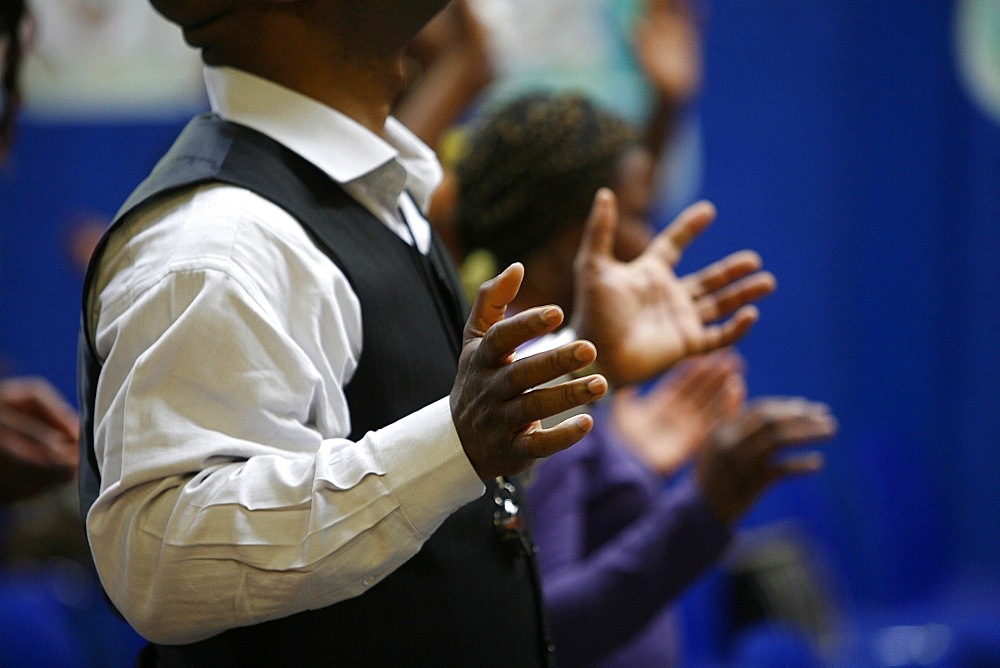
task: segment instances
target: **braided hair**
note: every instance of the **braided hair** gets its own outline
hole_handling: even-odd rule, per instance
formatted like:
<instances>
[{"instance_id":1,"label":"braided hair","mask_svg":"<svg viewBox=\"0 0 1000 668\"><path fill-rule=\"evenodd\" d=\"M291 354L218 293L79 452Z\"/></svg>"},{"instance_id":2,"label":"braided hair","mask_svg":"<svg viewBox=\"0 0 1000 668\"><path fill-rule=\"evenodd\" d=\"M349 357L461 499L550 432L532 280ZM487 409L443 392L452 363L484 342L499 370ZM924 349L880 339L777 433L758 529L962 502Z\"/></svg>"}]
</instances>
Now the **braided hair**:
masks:
<instances>
[{"instance_id":1,"label":"braided hair","mask_svg":"<svg viewBox=\"0 0 1000 668\"><path fill-rule=\"evenodd\" d=\"M8 39L8 46L2 67L2 77L0 81L2 88L3 102L0 111L0 159L4 156L9 148L13 139L14 122L21 100L19 85L19 69L22 53L20 38L22 21L25 15L24 0L3 0L0 4L0 38Z\"/></svg>"},{"instance_id":2,"label":"braided hair","mask_svg":"<svg viewBox=\"0 0 1000 668\"><path fill-rule=\"evenodd\" d=\"M566 225L582 225L589 213L595 193L600 187L613 185L620 158L625 151L642 143L639 131L624 119L600 109L580 94L531 94L507 104L487 119L471 138L465 155L456 165L459 193L455 222L460 243L467 253L481 249L491 252L499 268L524 259L547 242Z\"/></svg>"}]
</instances>

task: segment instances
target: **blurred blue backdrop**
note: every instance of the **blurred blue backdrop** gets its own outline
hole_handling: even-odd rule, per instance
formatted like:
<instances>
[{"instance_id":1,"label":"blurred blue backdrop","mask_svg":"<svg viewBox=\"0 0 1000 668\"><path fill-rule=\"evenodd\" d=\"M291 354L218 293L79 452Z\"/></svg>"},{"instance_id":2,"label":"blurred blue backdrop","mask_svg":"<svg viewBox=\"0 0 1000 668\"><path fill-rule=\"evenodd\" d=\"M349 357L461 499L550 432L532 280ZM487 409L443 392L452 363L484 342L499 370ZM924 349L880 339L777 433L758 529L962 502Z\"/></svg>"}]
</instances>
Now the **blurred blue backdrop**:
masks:
<instances>
[{"instance_id":1,"label":"blurred blue backdrop","mask_svg":"<svg viewBox=\"0 0 1000 668\"><path fill-rule=\"evenodd\" d=\"M874 625L950 624L957 644L962 628L989 621L991 632L970 631L977 646L1000 633L1000 390L1000 356L996 347L1000 313L1000 102L991 110L976 101L962 73L971 38L960 34L961 12L973 12L980 28L993 37L987 59L996 83L1000 76L1000 2L827 0L810 2L713 0L707 28L705 89L700 107L705 148L704 195L718 204L720 219L684 260L688 269L737 246L755 248L778 278L778 292L761 305L762 320L740 347L748 360L750 394L800 394L829 402L840 421L840 434L827 449L827 469L818 477L776 488L755 511L748 526L796 515L831 559L836 582L852 610ZM871 658L868 647L858 647L856 659Z\"/></svg>"}]
</instances>

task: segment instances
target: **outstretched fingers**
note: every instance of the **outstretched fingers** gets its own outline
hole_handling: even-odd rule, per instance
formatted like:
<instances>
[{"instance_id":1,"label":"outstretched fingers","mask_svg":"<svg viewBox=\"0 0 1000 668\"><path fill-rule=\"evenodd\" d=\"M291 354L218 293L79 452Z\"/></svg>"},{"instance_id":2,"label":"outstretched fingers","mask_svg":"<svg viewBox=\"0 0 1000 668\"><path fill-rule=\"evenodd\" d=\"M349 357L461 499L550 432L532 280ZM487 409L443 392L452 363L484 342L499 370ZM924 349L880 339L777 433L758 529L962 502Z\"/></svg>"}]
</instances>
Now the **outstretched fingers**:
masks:
<instances>
[{"instance_id":1,"label":"outstretched fingers","mask_svg":"<svg viewBox=\"0 0 1000 668\"><path fill-rule=\"evenodd\" d=\"M608 384L605 378L597 373L589 376L560 383L556 385L543 387L525 392L508 401L505 410L509 423L519 425L527 425L534 421L546 419L580 407L603 397L607 393Z\"/></svg>"},{"instance_id":2,"label":"outstretched fingers","mask_svg":"<svg viewBox=\"0 0 1000 668\"><path fill-rule=\"evenodd\" d=\"M826 405L797 397L769 397L752 403L734 420L716 431L712 447L701 461L698 471L699 480L713 509L726 521L734 521L743 514L768 487L786 477L814 473L823 467L822 453L792 450L793 446L819 441L830 437L836 432L836 422Z\"/></svg>"},{"instance_id":3,"label":"outstretched fingers","mask_svg":"<svg viewBox=\"0 0 1000 668\"><path fill-rule=\"evenodd\" d=\"M760 257L752 251L742 251L733 254L693 274L684 277L682 281L694 300L700 319L704 322L711 322L724 317L742 307L769 295L776 289L776 279L769 271L760 271Z\"/></svg>"},{"instance_id":4,"label":"outstretched fingers","mask_svg":"<svg viewBox=\"0 0 1000 668\"><path fill-rule=\"evenodd\" d=\"M75 411L69 404L49 382L41 377L15 377L0 381L0 405L5 405L25 415L36 419L45 425L58 431L61 435L69 438L75 442L79 431L79 420Z\"/></svg>"},{"instance_id":5,"label":"outstretched fingers","mask_svg":"<svg viewBox=\"0 0 1000 668\"><path fill-rule=\"evenodd\" d=\"M746 335L759 318L759 312L755 306L747 305L740 308L728 319L722 323L705 326L697 340L692 341L693 352L702 353L733 345Z\"/></svg>"},{"instance_id":6,"label":"outstretched fingers","mask_svg":"<svg viewBox=\"0 0 1000 668\"><path fill-rule=\"evenodd\" d=\"M685 398L693 404L700 407L711 403L720 392L727 379L739 370L739 365L736 355L719 351L689 359L676 366L670 373L676 374L676 392L678 396Z\"/></svg>"},{"instance_id":7,"label":"outstretched fingers","mask_svg":"<svg viewBox=\"0 0 1000 668\"><path fill-rule=\"evenodd\" d=\"M714 221L717 212L714 205L707 201L699 201L687 207L659 234L654 238L647 251L655 254L665 260L672 267L678 263L683 252L692 241L699 235Z\"/></svg>"},{"instance_id":8,"label":"outstretched fingers","mask_svg":"<svg viewBox=\"0 0 1000 668\"><path fill-rule=\"evenodd\" d=\"M553 349L517 359L503 369L504 381L504 393L508 396L512 396L560 378L580 371L593 364L597 357L596 348L590 341L578 340Z\"/></svg>"},{"instance_id":9,"label":"outstretched fingers","mask_svg":"<svg viewBox=\"0 0 1000 668\"><path fill-rule=\"evenodd\" d=\"M809 452L784 458L772 465L772 474L775 480L790 477L803 476L816 473L823 468L825 461L823 453L819 452Z\"/></svg>"},{"instance_id":10,"label":"outstretched fingers","mask_svg":"<svg viewBox=\"0 0 1000 668\"><path fill-rule=\"evenodd\" d=\"M682 283L686 286L693 297L698 297L720 289L736 281L761 269L763 261L757 252L750 250L741 250L731 254L681 278Z\"/></svg>"},{"instance_id":11,"label":"outstretched fingers","mask_svg":"<svg viewBox=\"0 0 1000 668\"><path fill-rule=\"evenodd\" d=\"M786 448L827 439L836 434L837 424L827 405L800 398L767 398L756 401L749 410L751 417L749 425L753 434L748 440L749 455L772 457Z\"/></svg>"},{"instance_id":12,"label":"outstretched fingers","mask_svg":"<svg viewBox=\"0 0 1000 668\"><path fill-rule=\"evenodd\" d=\"M768 272L759 272L708 295L703 296L695 300L695 306L700 320L705 323L719 320L745 306L756 302L772 293L775 285L773 278Z\"/></svg>"},{"instance_id":13,"label":"outstretched fingers","mask_svg":"<svg viewBox=\"0 0 1000 668\"><path fill-rule=\"evenodd\" d=\"M596 360L597 350L590 341L580 340L518 359L517 351L524 343L554 331L563 321L563 311L555 306L536 307L506 318L506 312L520 285L524 268L516 263L480 288L465 329L465 337L455 382L449 397L451 412L456 431L470 462L482 479L524 470L534 460L570 446L581 438L594 424L589 416L569 419L550 429L542 429L541 421L594 401L607 393L608 383L602 375L564 379L592 364Z\"/></svg>"},{"instance_id":14,"label":"outstretched fingers","mask_svg":"<svg viewBox=\"0 0 1000 668\"><path fill-rule=\"evenodd\" d=\"M532 308L495 323L482 334L475 353L483 365L492 368L503 366L512 362L515 351L523 344L553 331L561 325L564 316L562 311L557 305ZM572 353L564 352L561 359L565 360L575 354L588 359L581 367L593 362L596 357L596 349L592 351L572 349ZM537 382L542 382L554 379L554 375ZM582 347L594 348L592 343Z\"/></svg>"}]
</instances>

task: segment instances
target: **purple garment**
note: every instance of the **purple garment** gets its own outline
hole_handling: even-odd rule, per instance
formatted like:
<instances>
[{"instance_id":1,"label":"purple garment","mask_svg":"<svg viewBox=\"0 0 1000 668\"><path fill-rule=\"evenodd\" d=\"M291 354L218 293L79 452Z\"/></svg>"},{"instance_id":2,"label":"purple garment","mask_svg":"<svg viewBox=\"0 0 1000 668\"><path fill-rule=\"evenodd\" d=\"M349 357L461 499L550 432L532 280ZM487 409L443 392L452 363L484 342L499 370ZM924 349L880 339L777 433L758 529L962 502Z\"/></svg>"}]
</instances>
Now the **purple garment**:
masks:
<instances>
[{"instance_id":1,"label":"purple garment","mask_svg":"<svg viewBox=\"0 0 1000 668\"><path fill-rule=\"evenodd\" d=\"M661 479L610 434L610 418L598 412L594 432L572 447L539 463L527 491L545 601L559 665L667 666L677 664L679 647L671 606L680 594L718 560L732 536L728 528L713 515L690 478L665 491Z\"/></svg>"}]
</instances>

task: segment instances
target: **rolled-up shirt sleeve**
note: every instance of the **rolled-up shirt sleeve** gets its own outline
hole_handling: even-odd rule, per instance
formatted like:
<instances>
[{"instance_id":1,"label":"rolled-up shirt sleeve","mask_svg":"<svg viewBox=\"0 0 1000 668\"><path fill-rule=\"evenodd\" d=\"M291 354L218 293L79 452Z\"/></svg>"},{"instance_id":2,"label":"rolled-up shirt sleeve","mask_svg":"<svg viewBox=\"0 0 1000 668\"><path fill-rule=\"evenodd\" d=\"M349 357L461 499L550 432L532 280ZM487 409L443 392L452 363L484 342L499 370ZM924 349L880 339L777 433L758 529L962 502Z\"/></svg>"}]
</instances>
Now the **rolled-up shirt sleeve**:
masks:
<instances>
[{"instance_id":1,"label":"rolled-up shirt sleeve","mask_svg":"<svg viewBox=\"0 0 1000 668\"><path fill-rule=\"evenodd\" d=\"M356 441L346 439L351 430L344 390L360 355L360 307L343 274L315 249L296 222L256 196L229 188L208 188L193 197L160 204L110 246L94 304L94 342L103 363L95 413L95 450L102 477L101 494L87 515L88 536L102 583L119 611L150 641L168 644L191 642L225 630L317 608L363 593L414 555L447 516L484 491L457 438L446 397ZM216 203L224 204L225 218L204 226Z\"/></svg>"}]
</instances>

